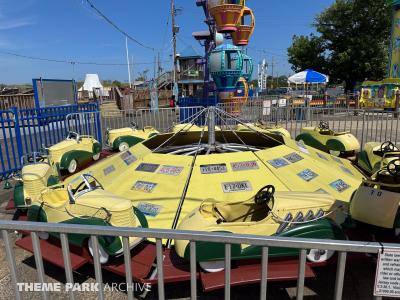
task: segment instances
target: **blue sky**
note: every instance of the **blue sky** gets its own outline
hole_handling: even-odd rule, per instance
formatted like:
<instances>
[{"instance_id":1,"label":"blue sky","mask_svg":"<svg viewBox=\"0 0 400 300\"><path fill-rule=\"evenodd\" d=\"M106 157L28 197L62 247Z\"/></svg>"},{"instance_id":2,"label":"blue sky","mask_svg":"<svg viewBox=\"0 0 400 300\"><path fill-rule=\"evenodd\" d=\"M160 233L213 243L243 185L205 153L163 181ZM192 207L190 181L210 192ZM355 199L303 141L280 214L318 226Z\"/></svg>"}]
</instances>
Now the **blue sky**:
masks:
<instances>
[{"instance_id":1,"label":"blue sky","mask_svg":"<svg viewBox=\"0 0 400 300\"><path fill-rule=\"evenodd\" d=\"M126 63L125 48L125 38L90 9L85 0L0 0L0 51L7 51L23 55L55 59L107 63ZM276 62L275 73L288 75L291 71L286 56L286 51L294 34L308 34L313 32L312 23L316 15L335 1L333 0L248 0L247 5L255 11L257 27L250 43L248 52L257 63L263 56L270 62L273 56ZM164 69L170 67L171 38L170 21L168 26L169 0L148 0L144 1L134 0L92 0L93 3L118 25L131 35L146 45L163 50L161 54ZM64 64L29 60L0 54L0 83L28 83L34 77L69 79L73 77L81 81L86 73L98 73L101 79L116 79L127 82L127 71L125 66L108 66L76 65L74 69L68 64ZM191 36L192 32L206 29L202 10L195 5L195 0L176 0L176 6L182 8L182 13L176 19L181 28L178 41L178 52L191 44L201 53L202 49ZM138 72L148 69L153 75L154 52L140 47L129 41L129 49L135 63L134 72L137 76Z\"/></svg>"}]
</instances>

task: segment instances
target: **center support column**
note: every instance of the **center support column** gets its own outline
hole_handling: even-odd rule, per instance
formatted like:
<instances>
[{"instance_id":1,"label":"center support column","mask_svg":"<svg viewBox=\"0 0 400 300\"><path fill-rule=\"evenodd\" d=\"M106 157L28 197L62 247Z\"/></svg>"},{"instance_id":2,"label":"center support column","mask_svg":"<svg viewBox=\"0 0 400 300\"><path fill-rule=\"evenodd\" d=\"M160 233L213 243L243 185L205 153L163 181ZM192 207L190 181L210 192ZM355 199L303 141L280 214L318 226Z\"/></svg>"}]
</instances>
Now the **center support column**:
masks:
<instances>
[{"instance_id":1,"label":"center support column","mask_svg":"<svg viewBox=\"0 0 400 300\"><path fill-rule=\"evenodd\" d=\"M208 119L208 144L210 148L213 147L215 147L215 108L216 107L212 106L210 108L209 106Z\"/></svg>"}]
</instances>

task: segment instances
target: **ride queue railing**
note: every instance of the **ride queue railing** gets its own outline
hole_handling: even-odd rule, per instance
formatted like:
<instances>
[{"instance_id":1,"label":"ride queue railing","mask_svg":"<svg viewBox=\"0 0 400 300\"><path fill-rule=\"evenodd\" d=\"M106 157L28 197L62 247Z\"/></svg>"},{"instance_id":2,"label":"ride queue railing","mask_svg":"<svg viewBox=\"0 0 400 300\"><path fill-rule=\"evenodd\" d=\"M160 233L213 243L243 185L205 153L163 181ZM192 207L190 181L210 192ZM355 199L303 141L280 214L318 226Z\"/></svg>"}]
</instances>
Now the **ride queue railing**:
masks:
<instances>
[{"instance_id":1,"label":"ride queue railing","mask_svg":"<svg viewBox=\"0 0 400 300\"><path fill-rule=\"evenodd\" d=\"M105 138L106 129L115 129L132 126L132 123L136 125L138 129L148 126L152 126L161 132L168 132L175 124L183 122L189 123L195 116L199 112L204 108L200 106L195 106L191 107L161 108L156 110L148 109L113 111L108 111L102 112L102 120L103 138Z\"/></svg>"},{"instance_id":2,"label":"ride queue railing","mask_svg":"<svg viewBox=\"0 0 400 300\"><path fill-rule=\"evenodd\" d=\"M184 240L190 241L190 289L191 299L197 299L197 281L196 242L212 242L225 244L225 299L231 299L231 244L240 244L254 245L262 247L261 267L260 299L265 300L267 296L268 258L269 247L278 247L299 249L299 265L297 283L297 300L303 299L305 282L305 272L307 249L332 250L338 252L338 257L334 295L335 300L342 299L347 253L360 253L377 254L384 249L400 250L400 244L386 244L370 242L327 240L281 237L242 235L232 234L221 232L207 232L137 228L120 228L105 226L95 226L64 224L58 223L54 224L19 221L0 221L0 228L3 238L6 257L15 294L15 299L21 299L21 295L18 289L18 278L15 255L10 238L10 232L19 231L28 231L31 235L36 266L40 284L45 284L45 274L38 233L43 232L59 233L60 237L66 276L66 283L74 284L74 278L72 269L68 239L68 234L89 234L93 244L93 260L96 283L103 287L102 268L100 262L98 236L112 236L123 237L123 254L126 272L125 277L127 286L132 286L131 253L129 249L129 237L151 238L156 240L156 256L158 280L158 299L165 299L165 286L163 268L163 239ZM98 299L104 299L104 288L98 288ZM127 299L134 299L134 293L131 289L127 289ZM42 289L42 299L49 299L46 291ZM74 290L69 290L70 299L75 299Z\"/></svg>"},{"instance_id":3,"label":"ride queue railing","mask_svg":"<svg viewBox=\"0 0 400 300\"><path fill-rule=\"evenodd\" d=\"M278 103L275 105L265 105L264 101L256 101L248 103L241 108L240 112L235 111L235 106L230 104L219 104L218 107L233 115L241 121L251 123L261 121L267 125L272 126L281 126L289 131L294 139L300 133L303 127L317 127L320 121L328 122L331 129L338 132L350 131L360 142L362 148L365 143L373 141L382 142L389 140L395 143L400 143L400 113L391 111L357 109L336 107L332 108L298 107L277 107ZM237 124L228 124L232 126Z\"/></svg>"}]
</instances>

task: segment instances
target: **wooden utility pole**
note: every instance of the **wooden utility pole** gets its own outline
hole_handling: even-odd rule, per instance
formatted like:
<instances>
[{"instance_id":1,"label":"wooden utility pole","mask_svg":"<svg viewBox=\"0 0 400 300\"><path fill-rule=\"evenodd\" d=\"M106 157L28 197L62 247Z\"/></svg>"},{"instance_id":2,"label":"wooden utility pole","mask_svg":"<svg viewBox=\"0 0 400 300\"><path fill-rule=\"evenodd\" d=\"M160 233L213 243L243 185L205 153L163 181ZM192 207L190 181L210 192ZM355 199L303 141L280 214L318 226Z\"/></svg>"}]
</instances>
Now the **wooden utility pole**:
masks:
<instances>
[{"instance_id":1,"label":"wooden utility pole","mask_svg":"<svg viewBox=\"0 0 400 300\"><path fill-rule=\"evenodd\" d=\"M177 53L176 44L177 36L176 38L177 32L177 31L175 23L175 4L174 0L171 0L171 13L172 25L173 43L173 83L176 84L177 76L177 64L176 55Z\"/></svg>"},{"instance_id":2,"label":"wooden utility pole","mask_svg":"<svg viewBox=\"0 0 400 300\"><path fill-rule=\"evenodd\" d=\"M176 18L177 12L174 0L171 0L171 14L172 24L173 44L173 94L177 100L179 93L177 79L178 66L177 65L177 46L176 48L177 40L177 35L179 31L179 26L176 25L175 16Z\"/></svg>"}]
</instances>

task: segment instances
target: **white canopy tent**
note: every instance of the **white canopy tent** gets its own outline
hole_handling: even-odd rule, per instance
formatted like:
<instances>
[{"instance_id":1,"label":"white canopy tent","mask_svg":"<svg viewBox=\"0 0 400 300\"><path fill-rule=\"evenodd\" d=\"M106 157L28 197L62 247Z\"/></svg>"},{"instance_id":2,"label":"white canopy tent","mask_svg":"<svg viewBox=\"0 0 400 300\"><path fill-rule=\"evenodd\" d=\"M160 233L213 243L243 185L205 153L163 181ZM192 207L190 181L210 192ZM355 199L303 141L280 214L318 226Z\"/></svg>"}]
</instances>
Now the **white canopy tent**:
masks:
<instances>
[{"instance_id":1,"label":"white canopy tent","mask_svg":"<svg viewBox=\"0 0 400 300\"><path fill-rule=\"evenodd\" d=\"M100 96L105 96L105 97L109 96L109 92L106 90L104 88L100 81L98 74L86 74L84 83L82 87L77 91L81 92L85 92L84 91L88 92L89 96L89 98L93 98L93 92L95 92L95 96L99 97Z\"/></svg>"}]
</instances>

